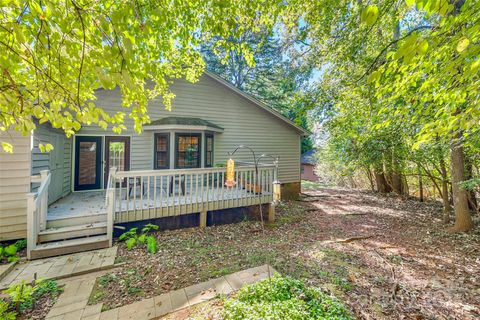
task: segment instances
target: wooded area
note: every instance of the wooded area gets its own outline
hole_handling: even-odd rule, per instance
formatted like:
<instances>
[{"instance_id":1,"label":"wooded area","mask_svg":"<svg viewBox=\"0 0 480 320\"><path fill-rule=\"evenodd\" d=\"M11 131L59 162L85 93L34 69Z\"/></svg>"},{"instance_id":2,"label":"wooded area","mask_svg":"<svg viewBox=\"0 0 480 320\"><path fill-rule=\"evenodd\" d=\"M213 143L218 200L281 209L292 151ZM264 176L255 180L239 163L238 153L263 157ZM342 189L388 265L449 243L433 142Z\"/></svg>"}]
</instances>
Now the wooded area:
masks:
<instances>
[{"instance_id":1,"label":"wooded area","mask_svg":"<svg viewBox=\"0 0 480 320\"><path fill-rule=\"evenodd\" d=\"M181 77L194 82L205 68L214 71L315 133L320 147L321 167L335 182L348 181L357 186L359 177L380 193L394 192L400 195L414 194L422 201L425 196L443 198L445 224L454 216L455 224L451 231L467 231L473 228L471 212L478 212L476 193L479 189L480 143L479 125L480 5L478 1L384 0L372 3L341 1L257 1L245 3L205 1L174 2L164 1L141 1L127 7L114 1L103 1L92 4L68 1L59 7L54 1L7 1L2 8L1 50L0 130L4 131L11 127L26 134L35 127L35 119L63 129L68 137L85 125L94 123L117 134L123 130L125 116L134 119L137 132L149 121L148 100L160 95L168 109L174 96L168 89L172 80ZM97 88L111 89L117 86L121 89L125 111L110 116L94 101ZM302 144L303 151L311 149L313 140L306 138ZM12 152L12 145L2 140L2 149ZM51 145L40 145L41 150L51 150ZM147 78L155 82L153 87L147 85Z\"/></svg>"},{"instance_id":2,"label":"wooded area","mask_svg":"<svg viewBox=\"0 0 480 320\"><path fill-rule=\"evenodd\" d=\"M187 212L199 215L200 227L164 232L141 215L146 225L126 229L115 244L120 252L108 257L114 269L89 279L79 308L70 314L96 307L97 314L123 316L126 308L135 316L147 306L158 317L158 294L167 295L170 311L198 313L209 319L444 319L477 319L480 315L479 285L480 159L480 0L246 0L145 0L127 1L105 0L2 0L0 10L0 138L2 152L15 152L14 145L3 139L14 130L28 137L39 124L47 123L70 138L83 127L94 125L114 134L125 133L127 117L138 134L150 122L151 101L158 98L169 112L175 95L170 86L180 78L195 84L206 70L222 77L312 133L309 137L302 137L301 152L316 149L318 182L301 182L297 153L285 162L291 163L295 186L302 185L303 191L297 200L280 202L271 192L266 199L278 208L274 221L274 207L270 206L269 224L264 223L262 209L259 220L219 226L213 223L207 228L207 210ZM35 277L32 283L11 283L0 301L0 319L32 316L38 318L75 306L79 295L72 293L56 311L53 305L64 288L51 279L44 283L36 278L40 265L32 264L27 275ZM255 285L231 289L227 299L216 294L209 303L214 312L174 306L172 295L182 296L188 305L187 289L261 265L271 265L281 273ZM37 242L34 238L0 245L0 262L17 263L25 247ZM120 91L122 111L110 115L106 109L111 89ZM112 245L114 219L109 217L108 228L107 245ZM113 217L115 193L113 187L106 199ZM34 210L29 210L29 227L37 229L42 223L34 221ZM250 181L244 192L260 196L267 185L254 192ZM52 143L37 143L41 152L53 151ZM31 188L30 162L27 166L26 189ZM29 193L29 209L35 208L34 193ZM227 100L219 98L219 114ZM107 99L97 99L98 92L106 93ZM282 143L270 143L283 149L290 148ZM284 129L279 124L270 135ZM67 312L54 316L67 319Z\"/></svg>"}]
</instances>

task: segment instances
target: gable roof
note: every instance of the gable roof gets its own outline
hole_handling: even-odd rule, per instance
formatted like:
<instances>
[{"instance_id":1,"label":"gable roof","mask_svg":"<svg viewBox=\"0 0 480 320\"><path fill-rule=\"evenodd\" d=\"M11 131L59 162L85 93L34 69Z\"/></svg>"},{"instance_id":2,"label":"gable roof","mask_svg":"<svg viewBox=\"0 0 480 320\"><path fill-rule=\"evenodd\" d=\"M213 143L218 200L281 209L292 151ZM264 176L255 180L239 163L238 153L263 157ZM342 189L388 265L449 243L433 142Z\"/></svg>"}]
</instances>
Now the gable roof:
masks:
<instances>
[{"instance_id":1,"label":"gable roof","mask_svg":"<svg viewBox=\"0 0 480 320\"><path fill-rule=\"evenodd\" d=\"M316 163L315 155L316 151L316 149L312 149L305 152L301 155L301 164L308 164L315 165Z\"/></svg>"},{"instance_id":2,"label":"gable roof","mask_svg":"<svg viewBox=\"0 0 480 320\"><path fill-rule=\"evenodd\" d=\"M258 107L266 111L287 124L295 129L299 133L305 136L310 134L308 131L302 128L289 119L284 116L280 113L259 100L247 93L238 88L226 80L219 76L207 70L205 70L204 74L238 94L244 98L248 100Z\"/></svg>"}]
</instances>

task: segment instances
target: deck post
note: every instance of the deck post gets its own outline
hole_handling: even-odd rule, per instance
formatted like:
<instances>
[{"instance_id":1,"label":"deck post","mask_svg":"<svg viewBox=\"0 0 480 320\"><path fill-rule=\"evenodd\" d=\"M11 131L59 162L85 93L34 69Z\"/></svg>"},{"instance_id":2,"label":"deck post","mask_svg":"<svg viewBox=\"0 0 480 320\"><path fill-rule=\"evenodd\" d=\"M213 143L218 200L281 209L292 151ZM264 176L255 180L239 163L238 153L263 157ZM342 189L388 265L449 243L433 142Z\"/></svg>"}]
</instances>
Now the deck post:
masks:
<instances>
[{"instance_id":1,"label":"deck post","mask_svg":"<svg viewBox=\"0 0 480 320\"><path fill-rule=\"evenodd\" d=\"M114 214L115 193L115 189L111 188L107 189L107 235L109 242L109 247L112 247L113 241L113 234Z\"/></svg>"},{"instance_id":2,"label":"deck post","mask_svg":"<svg viewBox=\"0 0 480 320\"><path fill-rule=\"evenodd\" d=\"M200 213L200 227L201 229L205 229L207 224L207 212L206 210L202 210Z\"/></svg>"},{"instance_id":3,"label":"deck post","mask_svg":"<svg viewBox=\"0 0 480 320\"><path fill-rule=\"evenodd\" d=\"M281 184L279 180L278 179L278 166L276 163L274 172L273 191L273 200L270 204L269 202L268 221L269 223L273 223L275 220L275 209L276 205L280 202L281 198Z\"/></svg>"},{"instance_id":4,"label":"deck post","mask_svg":"<svg viewBox=\"0 0 480 320\"><path fill-rule=\"evenodd\" d=\"M41 195L41 199L39 199L41 208L40 209L40 230L44 231L47 227L46 225L47 221L48 203L48 191L49 185L47 185L47 189L43 195ZM49 175L49 170L42 170L41 172L40 170L41 184L42 184L46 181Z\"/></svg>"},{"instance_id":5,"label":"deck post","mask_svg":"<svg viewBox=\"0 0 480 320\"><path fill-rule=\"evenodd\" d=\"M273 182L273 202L277 203L280 202L281 198L281 183L277 180Z\"/></svg>"},{"instance_id":6,"label":"deck post","mask_svg":"<svg viewBox=\"0 0 480 320\"><path fill-rule=\"evenodd\" d=\"M276 206L274 202L272 202L268 204L268 223L272 223L275 222L275 208Z\"/></svg>"},{"instance_id":7,"label":"deck post","mask_svg":"<svg viewBox=\"0 0 480 320\"><path fill-rule=\"evenodd\" d=\"M36 248L37 241L37 237L36 232L37 226L35 226L35 193L28 193L26 198L27 202L27 259L30 260L31 258L31 251Z\"/></svg>"}]
</instances>

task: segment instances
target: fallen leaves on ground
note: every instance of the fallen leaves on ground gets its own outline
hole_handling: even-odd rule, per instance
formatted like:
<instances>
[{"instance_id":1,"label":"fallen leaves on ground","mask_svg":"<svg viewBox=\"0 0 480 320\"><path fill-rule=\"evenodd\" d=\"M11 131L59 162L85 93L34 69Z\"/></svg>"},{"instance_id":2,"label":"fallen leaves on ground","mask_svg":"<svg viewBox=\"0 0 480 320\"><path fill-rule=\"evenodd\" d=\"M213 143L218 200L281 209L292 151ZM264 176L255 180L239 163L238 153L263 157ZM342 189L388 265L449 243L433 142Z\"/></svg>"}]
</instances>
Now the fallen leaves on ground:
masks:
<instances>
[{"instance_id":1,"label":"fallen leaves on ground","mask_svg":"<svg viewBox=\"0 0 480 320\"><path fill-rule=\"evenodd\" d=\"M259 222L251 221L207 228L205 232L195 228L156 233L160 251L152 256L142 249L127 250L121 243L117 259L125 263L121 268L99 279L91 298L91 303L104 302L105 308L113 308L244 269L268 263L284 275L305 279L307 283L331 292L344 301L359 319L474 319L480 317L480 230L465 234L449 234L441 223L442 209L438 202L421 203L415 200L352 190L330 189L306 190L305 201L288 202L278 207L276 223L262 230Z\"/></svg>"}]
</instances>

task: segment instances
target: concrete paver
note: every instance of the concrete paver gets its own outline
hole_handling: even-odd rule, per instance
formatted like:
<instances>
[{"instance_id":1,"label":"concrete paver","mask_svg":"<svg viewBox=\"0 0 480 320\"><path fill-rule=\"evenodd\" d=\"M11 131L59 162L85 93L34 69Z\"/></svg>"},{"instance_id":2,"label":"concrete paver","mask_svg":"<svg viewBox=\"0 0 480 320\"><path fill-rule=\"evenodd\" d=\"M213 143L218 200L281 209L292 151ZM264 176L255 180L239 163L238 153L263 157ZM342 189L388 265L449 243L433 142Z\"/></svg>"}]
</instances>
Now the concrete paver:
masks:
<instances>
[{"instance_id":1,"label":"concrete paver","mask_svg":"<svg viewBox=\"0 0 480 320\"><path fill-rule=\"evenodd\" d=\"M173 311L169 292L167 293L162 295L154 297L155 313L156 317L159 317L165 315Z\"/></svg>"},{"instance_id":2,"label":"concrete paver","mask_svg":"<svg viewBox=\"0 0 480 320\"><path fill-rule=\"evenodd\" d=\"M74 276L79 273L91 272L113 267L118 247L115 247L93 251L77 253L58 257L53 257L31 261L20 262L5 276L0 281L0 289L4 289L13 284L19 283L23 280L29 282L33 280L36 274L37 279L57 279Z\"/></svg>"},{"instance_id":3,"label":"concrete paver","mask_svg":"<svg viewBox=\"0 0 480 320\"><path fill-rule=\"evenodd\" d=\"M81 320L122 320L133 319L137 320L146 319L152 319L166 315L169 313L180 310L211 299L215 297L219 294L228 294L239 289L244 285L253 283L266 278L274 274L275 270L267 265L245 270L184 288L117 308L102 312L102 304L88 306L87 301L97 277L106 273L106 271L93 273L62 280L60 282L65 284L65 289L47 316L48 320L66 319Z\"/></svg>"}]
</instances>

